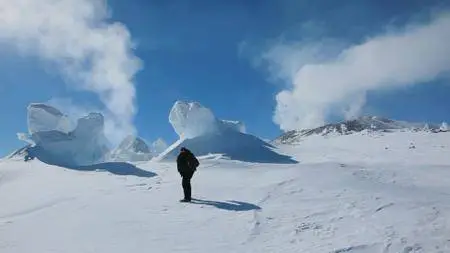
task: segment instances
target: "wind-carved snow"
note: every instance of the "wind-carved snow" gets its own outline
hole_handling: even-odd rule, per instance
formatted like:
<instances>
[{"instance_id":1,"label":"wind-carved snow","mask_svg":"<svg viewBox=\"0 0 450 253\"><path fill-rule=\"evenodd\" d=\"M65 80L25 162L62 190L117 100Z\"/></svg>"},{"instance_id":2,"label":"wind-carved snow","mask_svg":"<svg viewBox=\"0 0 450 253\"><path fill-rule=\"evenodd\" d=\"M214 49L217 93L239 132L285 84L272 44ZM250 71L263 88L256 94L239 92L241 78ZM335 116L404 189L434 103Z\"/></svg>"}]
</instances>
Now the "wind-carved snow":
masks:
<instances>
[{"instance_id":1,"label":"wind-carved snow","mask_svg":"<svg viewBox=\"0 0 450 253\"><path fill-rule=\"evenodd\" d=\"M197 156L201 156L213 154L220 154L230 159L251 162L278 163L293 163L297 162L290 157L276 152L276 147L252 135L246 133L245 125L241 122L237 121L223 120L216 118L212 111L197 102L193 102L177 101L172 108L169 117L169 121L172 125L176 133L180 136L180 140L178 141L157 157L155 160L159 161L168 159L172 160L177 156L180 147L184 146L194 152Z\"/></svg>"},{"instance_id":2,"label":"wind-carved snow","mask_svg":"<svg viewBox=\"0 0 450 253\"><path fill-rule=\"evenodd\" d=\"M18 138L32 144L26 150L27 153L47 163L65 166L78 166L95 164L103 161L104 155L108 152L107 141L104 135L104 118L102 114L98 113L91 113L78 119L74 125L70 123L69 118L57 109L48 105L42 104L31 104L28 108L28 124L29 134L19 133Z\"/></svg>"},{"instance_id":3,"label":"wind-carved snow","mask_svg":"<svg viewBox=\"0 0 450 253\"><path fill-rule=\"evenodd\" d=\"M57 109L53 107L43 104L35 104L31 104L28 108L28 131L31 135L37 132L50 131L54 130L62 132L67 133L73 130L74 128L67 116Z\"/></svg>"},{"instance_id":4,"label":"wind-carved snow","mask_svg":"<svg viewBox=\"0 0 450 253\"><path fill-rule=\"evenodd\" d=\"M179 135L180 139L188 139L229 129L245 133L245 125L241 122L237 121L223 120L217 119L211 110L196 102L176 101L171 110L169 116L169 120L175 132Z\"/></svg>"},{"instance_id":5,"label":"wind-carved snow","mask_svg":"<svg viewBox=\"0 0 450 253\"><path fill-rule=\"evenodd\" d=\"M161 153L168 147L164 140L160 138L149 146L142 138L132 135L127 136L116 148L110 150L108 141L104 135L104 116L100 113L91 113L74 121L70 116L66 115L55 107L46 104L38 103L29 104L27 112L28 133L17 133L18 139L28 143L28 145L10 154L8 158L16 160L22 159L29 154L47 163L68 167L73 167L86 166L106 162L124 162L147 161Z\"/></svg>"},{"instance_id":6,"label":"wind-carved snow","mask_svg":"<svg viewBox=\"0 0 450 253\"><path fill-rule=\"evenodd\" d=\"M189 103L182 101L177 101L173 106L170 112L169 116L169 120L175 132L179 135L181 139L188 138L192 138L217 131L217 121L215 117L211 111L207 108L203 107L200 103L194 102Z\"/></svg>"}]
</instances>

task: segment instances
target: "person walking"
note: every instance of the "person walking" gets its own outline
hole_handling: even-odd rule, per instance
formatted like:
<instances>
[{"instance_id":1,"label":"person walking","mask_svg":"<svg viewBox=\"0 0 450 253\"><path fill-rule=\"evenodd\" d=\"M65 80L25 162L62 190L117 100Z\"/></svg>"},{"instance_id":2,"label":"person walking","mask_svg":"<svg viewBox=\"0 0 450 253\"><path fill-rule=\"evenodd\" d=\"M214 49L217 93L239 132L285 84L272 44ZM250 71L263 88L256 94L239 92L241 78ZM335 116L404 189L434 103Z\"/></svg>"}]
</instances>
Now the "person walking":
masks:
<instances>
[{"instance_id":1,"label":"person walking","mask_svg":"<svg viewBox=\"0 0 450 253\"><path fill-rule=\"evenodd\" d=\"M192 152L186 148L182 147L179 154L177 158L177 167L178 171L182 178L182 186L184 194L184 199L180 200L182 202L191 202L192 198L191 197L192 188L191 190L191 180L197 168L200 164L198 160Z\"/></svg>"}]
</instances>

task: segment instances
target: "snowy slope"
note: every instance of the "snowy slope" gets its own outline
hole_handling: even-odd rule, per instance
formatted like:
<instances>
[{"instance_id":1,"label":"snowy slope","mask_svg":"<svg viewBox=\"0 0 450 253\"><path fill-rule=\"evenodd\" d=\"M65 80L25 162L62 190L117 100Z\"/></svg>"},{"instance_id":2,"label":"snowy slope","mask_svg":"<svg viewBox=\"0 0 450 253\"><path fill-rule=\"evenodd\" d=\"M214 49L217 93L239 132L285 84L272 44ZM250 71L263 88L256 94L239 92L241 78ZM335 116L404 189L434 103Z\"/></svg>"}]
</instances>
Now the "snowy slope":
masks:
<instances>
[{"instance_id":1,"label":"snowy slope","mask_svg":"<svg viewBox=\"0 0 450 253\"><path fill-rule=\"evenodd\" d=\"M173 162L156 163L152 162L140 163L135 167L125 163L109 163L82 172L44 164L36 160L27 163L19 161L0 160L0 253L52 252L121 252L317 252L350 253L373 252L393 253L420 252L428 253L450 252L450 133L397 132L390 133L356 134L330 137L312 136L295 145L284 145L279 148L299 160L300 164L254 164L222 159L218 156L204 157L193 181L193 196L201 200L190 204L178 203L182 195L180 178Z\"/></svg>"},{"instance_id":2,"label":"snowy slope","mask_svg":"<svg viewBox=\"0 0 450 253\"><path fill-rule=\"evenodd\" d=\"M247 134L231 130L210 134L207 134L189 139L183 139L177 142L154 160L157 161L165 161L169 160L174 161L179 153L180 147L188 147L196 156L203 156L211 154L219 154L232 160L237 160L246 162L269 163L296 163L296 161L289 156L279 153L276 147L254 136Z\"/></svg>"},{"instance_id":3,"label":"snowy slope","mask_svg":"<svg viewBox=\"0 0 450 253\"><path fill-rule=\"evenodd\" d=\"M27 154L27 150L32 147L31 143L30 145L25 146L14 151L5 157L5 159L20 160L24 160L24 159Z\"/></svg>"},{"instance_id":4,"label":"snowy slope","mask_svg":"<svg viewBox=\"0 0 450 253\"><path fill-rule=\"evenodd\" d=\"M311 129L296 130L288 131L273 141L274 143L281 144L291 144L300 141L302 138L317 135L325 136L334 135L344 135L356 133L364 131L377 132L409 131L415 131L436 132L447 131L448 128L445 122L440 125L424 123L418 123L401 121L375 116L363 116L353 120L349 120L336 123L333 123Z\"/></svg>"},{"instance_id":5,"label":"snowy slope","mask_svg":"<svg viewBox=\"0 0 450 253\"><path fill-rule=\"evenodd\" d=\"M245 125L241 122L237 121L223 120L216 118L211 110L196 102L177 101L173 106L169 115L169 120L175 132L179 135L180 139L173 144L165 151L153 160L156 161L174 161L179 153L180 147L185 147L192 151L196 156L219 155L234 160L247 162L270 163L296 163L296 161L290 157L279 153L276 147L250 134L245 133Z\"/></svg>"}]
</instances>

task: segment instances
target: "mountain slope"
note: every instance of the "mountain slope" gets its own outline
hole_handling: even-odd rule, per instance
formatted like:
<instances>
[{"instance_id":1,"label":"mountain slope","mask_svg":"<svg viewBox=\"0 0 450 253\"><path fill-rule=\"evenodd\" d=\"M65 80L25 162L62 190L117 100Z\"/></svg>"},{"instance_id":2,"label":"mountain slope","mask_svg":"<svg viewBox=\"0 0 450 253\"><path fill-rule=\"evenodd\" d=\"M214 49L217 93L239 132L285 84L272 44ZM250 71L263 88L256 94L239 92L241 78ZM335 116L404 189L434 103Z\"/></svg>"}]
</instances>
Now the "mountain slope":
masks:
<instances>
[{"instance_id":1,"label":"mountain slope","mask_svg":"<svg viewBox=\"0 0 450 253\"><path fill-rule=\"evenodd\" d=\"M273 143L284 144L294 143L305 137L316 135L326 136L331 135L345 135L364 131L377 132L408 131L429 131L433 132L446 131L447 129L445 122L442 126L433 124L423 123L415 123L402 121L398 121L380 117L372 116L364 116L357 119L334 123L311 129L297 130L288 131L274 140Z\"/></svg>"},{"instance_id":2,"label":"mountain slope","mask_svg":"<svg viewBox=\"0 0 450 253\"><path fill-rule=\"evenodd\" d=\"M118 146L118 147L111 151L107 156L106 160L113 161L149 161L154 155L150 149L147 143L141 138L133 135L128 135Z\"/></svg>"}]
</instances>

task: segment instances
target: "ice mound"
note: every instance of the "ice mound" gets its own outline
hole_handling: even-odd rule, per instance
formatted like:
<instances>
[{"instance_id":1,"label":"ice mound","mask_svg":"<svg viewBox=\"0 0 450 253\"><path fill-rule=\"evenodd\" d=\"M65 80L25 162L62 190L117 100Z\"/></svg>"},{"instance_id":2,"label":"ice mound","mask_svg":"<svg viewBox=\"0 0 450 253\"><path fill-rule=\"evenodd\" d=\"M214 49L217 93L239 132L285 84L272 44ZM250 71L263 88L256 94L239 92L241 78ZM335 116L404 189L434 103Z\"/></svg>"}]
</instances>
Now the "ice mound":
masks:
<instances>
[{"instance_id":1,"label":"ice mound","mask_svg":"<svg viewBox=\"0 0 450 253\"><path fill-rule=\"evenodd\" d=\"M95 164L103 161L104 155L108 152L107 141L104 135L104 118L102 114L98 113L91 113L81 118L72 126L68 118L56 108L43 104L31 104L28 108L28 122L29 134L18 134L18 138L32 144L26 150L27 153L46 163L63 166L82 166Z\"/></svg>"},{"instance_id":2,"label":"ice mound","mask_svg":"<svg viewBox=\"0 0 450 253\"><path fill-rule=\"evenodd\" d=\"M174 160L178 154L180 148L184 146L191 150L195 155L200 156L215 154L219 154L230 159L248 162L273 163L297 163L290 157L277 153L275 147L260 139L252 135L245 133L245 128L244 124L238 121L230 121L217 119L214 115L211 110L203 106L197 102L191 102L177 101L170 112L169 119L176 133L180 136L180 140L172 145L155 159L157 161L170 160Z\"/></svg>"},{"instance_id":3,"label":"ice mound","mask_svg":"<svg viewBox=\"0 0 450 253\"><path fill-rule=\"evenodd\" d=\"M245 127L243 123L238 121L230 121L217 119L211 110L196 102L176 101L172 108L169 115L169 121L177 134L179 135L181 139L188 138L192 138L203 135L221 131L225 129L232 129L236 131L245 132Z\"/></svg>"},{"instance_id":4,"label":"ice mound","mask_svg":"<svg viewBox=\"0 0 450 253\"><path fill-rule=\"evenodd\" d=\"M216 131L217 129L217 122L215 117L211 111L207 108L203 107L200 103L194 102L189 103L182 101L177 101L172 108L169 115L169 121L173 127L176 133L182 138L191 138Z\"/></svg>"},{"instance_id":5,"label":"ice mound","mask_svg":"<svg viewBox=\"0 0 450 253\"><path fill-rule=\"evenodd\" d=\"M203 156L215 154L219 154L229 159L247 162L266 163L278 163L282 164L289 163L298 163L289 156L280 154L275 151L275 147L254 136L236 131L228 131L230 130L221 132L199 136L194 138L181 140L172 146L156 159L157 161L174 160L178 154L181 147L186 147L192 151L197 156Z\"/></svg>"}]
</instances>

